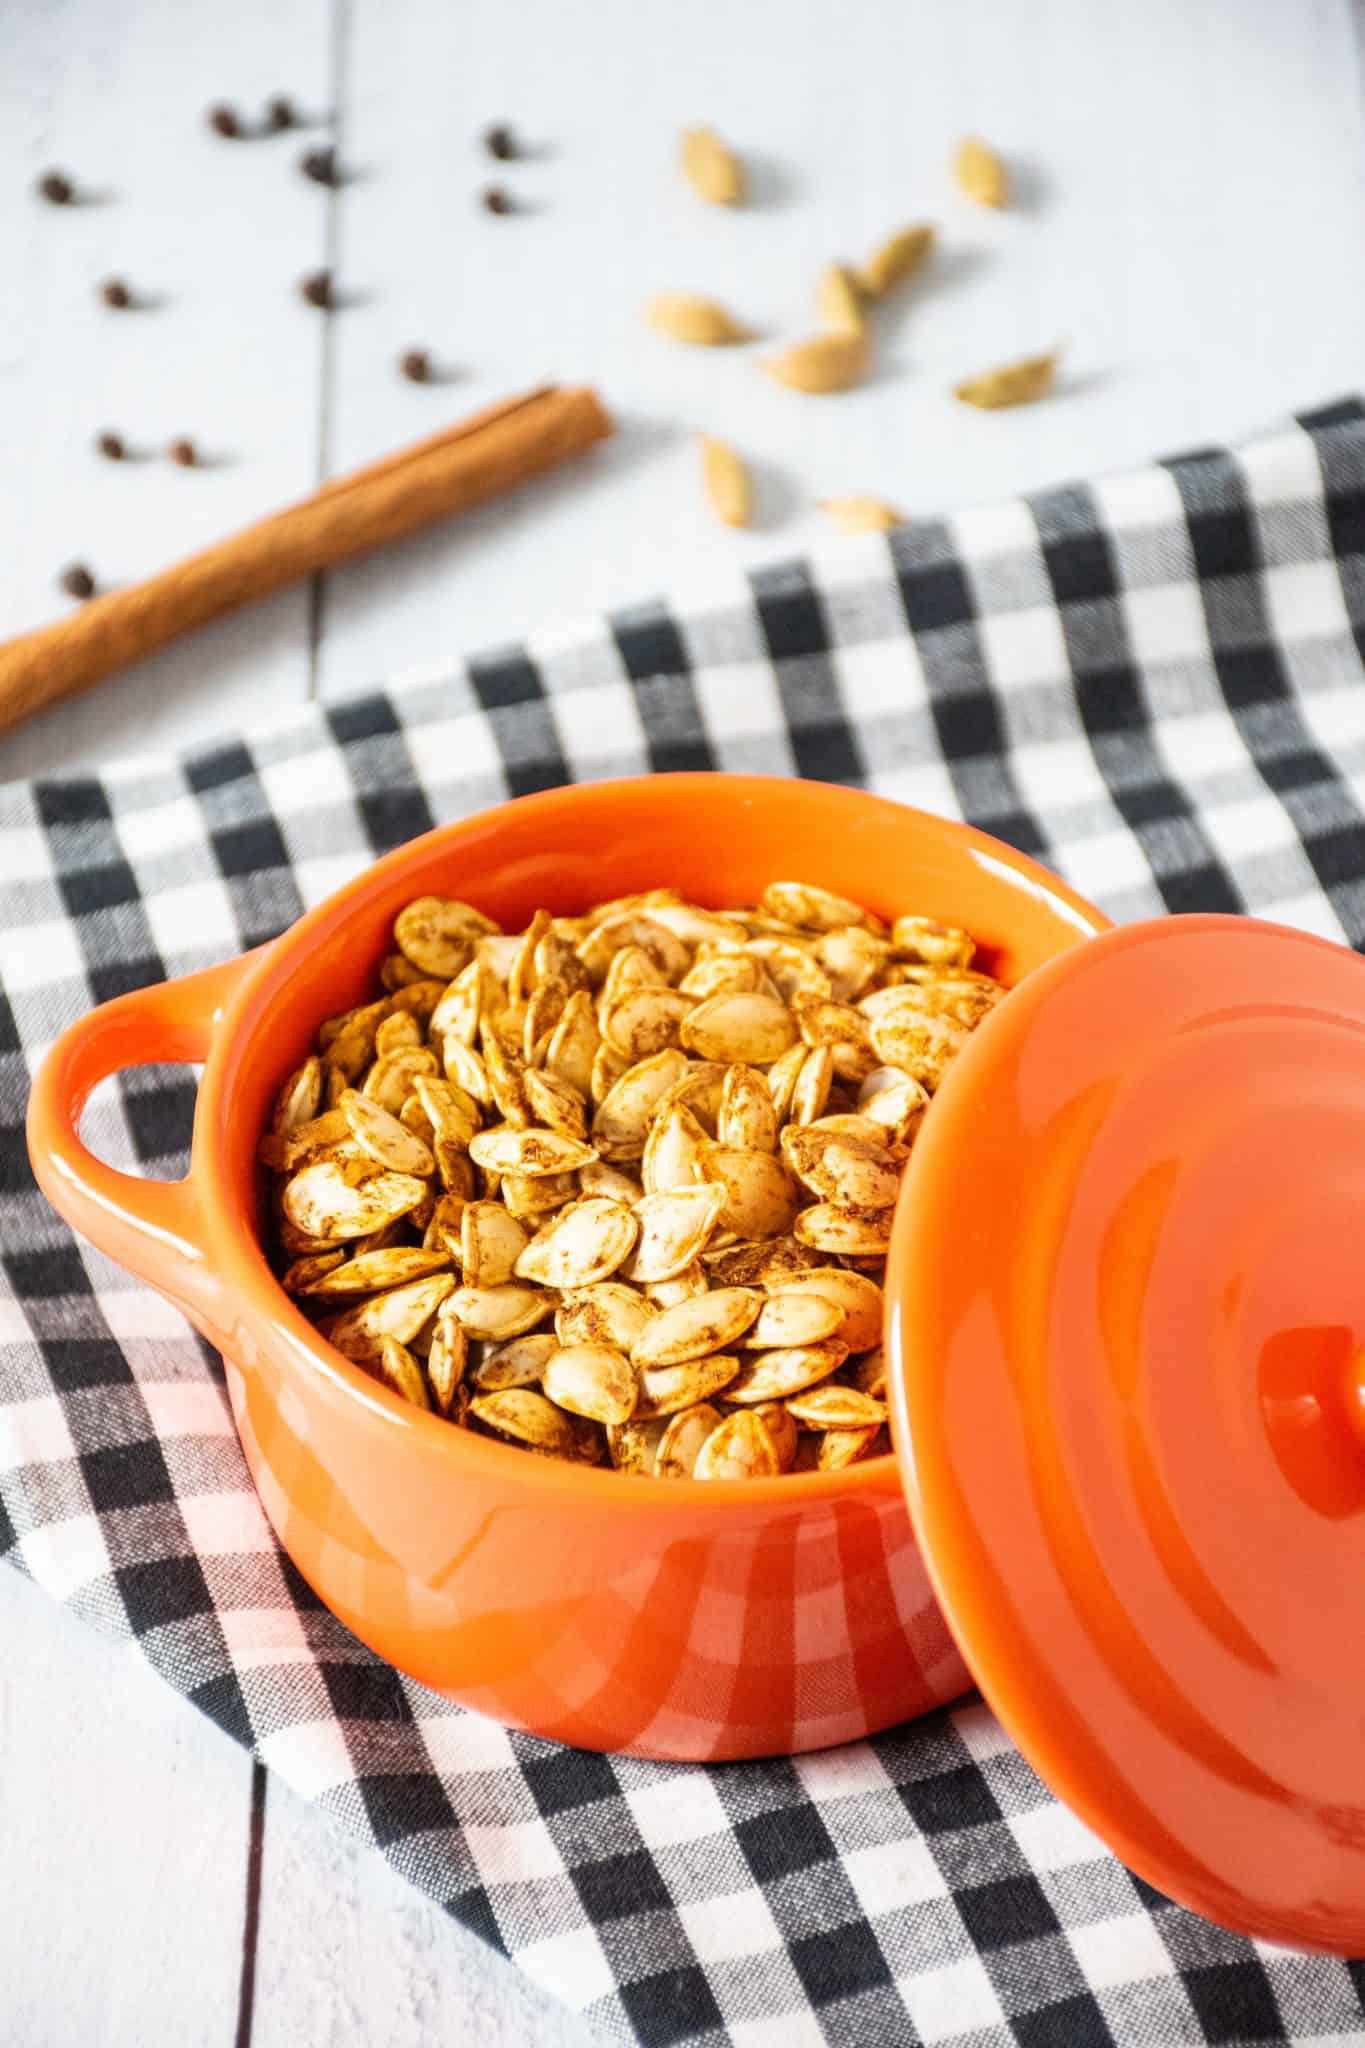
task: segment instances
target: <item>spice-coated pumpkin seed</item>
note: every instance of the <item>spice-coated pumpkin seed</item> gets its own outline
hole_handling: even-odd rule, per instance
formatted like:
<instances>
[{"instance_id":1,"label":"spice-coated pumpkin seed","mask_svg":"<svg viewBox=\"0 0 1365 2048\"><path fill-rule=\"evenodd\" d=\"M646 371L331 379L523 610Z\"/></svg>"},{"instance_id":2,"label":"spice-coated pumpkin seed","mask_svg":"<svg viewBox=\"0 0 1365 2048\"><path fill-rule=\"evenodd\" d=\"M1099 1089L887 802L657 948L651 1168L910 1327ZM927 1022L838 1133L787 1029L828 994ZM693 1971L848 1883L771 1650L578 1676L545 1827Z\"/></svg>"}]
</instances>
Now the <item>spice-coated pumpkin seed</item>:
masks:
<instances>
[{"instance_id":1,"label":"spice-coated pumpkin seed","mask_svg":"<svg viewBox=\"0 0 1365 2048\"><path fill-rule=\"evenodd\" d=\"M642 1419L669 1415L707 1400L732 1384L740 1370L740 1360L735 1355L721 1353L673 1365L642 1368L639 1374L639 1395L635 1413Z\"/></svg>"},{"instance_id":2,"label":"spice-coated pumpkin seed","mask_svg":"<svg viewBox=\"0 0 1365 2048\"><path fill-rule=\"evenodd\" d=\"M837 1303L818 1295L793 1288L782 1290L766 1301L742 1342L745 1349L766 1350L809 1346L839 1333L843 1317Z\"/></svg>"},{"instance_id":3,"label":"spice-coated pumpkin seed","mask_svg":"<svg viewBox=\"0 0 1365 2048\"><path fill-rule=\"evenodd\" d=\"M332 1251L304 1255L294 1260L281 1275L281 1284L288 1294L302 1295L317 1291L318 1283L345 1260L347 1254L343 1248Z\"/></svg>"},{"instance_id":4,"label":"spice-coated pumpkin seed","mask_svg":"<svg viewBox=\"0 0 1365 2048\"><path fill-rule=\"evenodd\" d=\"M855 1209L824 1202L803 1210L796 1220L795 1233L802 1242L815 1248L840 1255L871 1257L883 1257L889 1247L892 1213L890 1208Z\"/></svg>"},{"instance_id":5,"label":"spice-coated pumpkin seed","mask_svg":"<svg viewBox=\"0 0 1365 2048\"><path fill-rule=\"evenodd\" d=\"M376 1055L382 1055L402 1050L421 1047L423 1043L423 1029L417 1019L409 1011L395 1011L383 1020L376 1030L375 1043Z\"/></svg>"},{"instance_id":6,"label":"spice-coated pumpkin seed","mask_svg":"<svg viewBox=\"0 0 1365 2048\"><path fill-rule=\"evenodd\" d=\"M487 1345L471 1376L473 1384L479 1392L488 1392L538 1385L551 1358L559 1348L558 1339L547 1332L534 1332L496 1345Z\"/></svg>"},{"instance_id":7,"label":"spice-coated pumpkin seed","mask_svg":"<svg viewBox=\"0 0 1365 2048\"><path fill-rule=\"evenodd\" d=\"M774 1237L791 1229L800 1201L798 1186L783 1162L770 1153L735 1149L709 1141L700 1148L699 1163L707 1182L721 1186L725 1200L718 1219L718 1227L746 1240Z\"/></svg>"},{"instance_id":8,"label":"spice-coated pumpkin seed","mask_svg":"<svg viewBox=\"0 0 1365 2048\"><path fill-rule=\"evenodd\" d=\"M623 1262L634 1245L639 1228L635 1213L620 1203L603 1197L586 1197L567 1206L532 1239L518 1257L515 1269L518 1277L560 1290L585 1288L606 1280Z\"/></svg>"},{"instance_id":9,"label":"spice-coated pumpkin seed","mask_svg":"<svg viewBox=\"0 0 1365 2048\"><path fill-rule=\"evenodd\" d=\"M825 889L801 882L779 881L767 885L760 900L759 908L768 918L812 932L825 932L848 926L868 926L871 920L868 912L850 900Z\"/></svg>"},{"instance_id":10,"label":"spice-coated pumpkin seed","mask_svg":"<svg viewBox=\"0 0 1365 2048\"><path fill-rule=\"evenodd\" d=\"M881 1287L871 1277L836 1266L823 1266L796 1270L770 1278L764 1284L779 1298L788 1291L817 1296L839 1309L840 1320L832 1333L854 1353L863 1353L879 1342L883 1331L885 1303Z\"/></svg>"},{"instance_id":11,"label":"spice-coated pumpkin seed","mask_svg":"<svg viewBox=\"0 0 1365 2048\"><path fill-rule=\"evenodd\" d=\"M614 1081L602 1099L591 1123L591 1141L599 1156L611 1162L641 1159L655 1111L662 1099L687 1070L687 1062L683 1052L669 1048L627 1067Z\"/></svg>"},{"instance_id":12,"label":"spice-coated pumpkin seed","mask_svg":"<svg viewBox=\"0 0 1365 2048\"><path fill-rule=\"evenodd\" d=\"M380 1338L377 1366L379 1375L390 1388L410 1403L424 1409L430 1408L431 1403L422 1369L406 1346L392 1337L385 1335Z\"/></svg>"},{"instance_id":13,"label":"spice-coated pumpkin seed","mask_svg":"<svg viewBox=\"0 0 1365 2048\"><path fill-rule=\"evenodd\" d=\"M787 1399L788 1411L802 1427L811 1429L854 1428L879 1425L885 1418L883 1405L869 1394L838 1381L828 1381Z\"/></svg>"},{"instance_id":14,"label":"spice-coated pumpkin seed","mask_svg":"<svg viewBox=\"0 0 1365 2048\"><path fill-rule=\"evenodd\" d=\"M285 1216L301 1231L328 1242L360 1236L415 1208L424 1194L424 1182L418 1177L379 1171L353 1184L334 1161L324 1160L302 1167L286 1184L282 1199Z\"/></svg>"},{"instance_id":15,"label":"spice-coated pumpkin seed","mask_svg":"<svg viewBox=\"0 0 1365 2048\"><path fill-rule=\"evenodd\" d=\"M542 1394L526 1388L515 1388L481 1395L471 1398L469 1414L498 1435L508 1437L536 1451L563 1458L576 1458L578 1449L578 1439L568 1416Z\"/></svg>"},{"instance_id":16,"label":"spice-coated pumpkin seed","mask_svg":"<svg viewBox=\"0 0 1365 2048\"><path fill-rule=\"evenodd\" d=\"M708 1272L701 1260L697 1258L678 1274L664 1280L647 1283L646 1292L649 1300L657 1309L666 1310L706 1293L710 1285Z\"/></svg>"},{"instance_id":17,"label":"spice-coated pumpkin seed","mask_svg":"<svg viewBox=\"0 0 1365 2048\"><path fill-rule=\"evenodd\" d=\"M658 1193L698 1183L702 1177L700 1169L700 1147L707 1142L706 1130L682 1101L672 1099L656 1113L644 1151L642 1162L642 1179L645 1192Z\"/></svg>"},{"instance_id":18,"label":"spice-coated pumpkin seed","mask_svg":"<svg viewBox=\"0 0 1365 2048\"><path fill-rule=\"evenodd\" d=\"M562 1344L606 1344L629 1355L642 1332L659 1311L638 1289L616 1281L606 1281L566 1294L555 1314L556 1335Z\"/></svg>"},{"instance_id":19,"label":"spice-coated pumpkin seed","mask_svg":"<svg viewBox=\"0 0 1365 2048\"><path fill-rule=\"evenodd\" d=\"M634 1212L639 1225L639 1239L623 1272L625 1278L642 1283L671 1279L692 1263L703 1248L719 1218L726 1198L723 1186L701 1185L644 1196Z\"/></svg>"},{"instance_id":20,"label":"spice-coated pumpkin seed","mask_svg":"<svg viewBox=\"0 0 1365 2048\"><path fill-rule=\"evenodd\" d=\"M425 1176L435 1171L435 1160L429 1147L393 1114L367 1095L349 1089L342 1098L339 1108L355 1143L381 1166L395 1172Z\"/></svg>"},{"instance_id":21,"label":"spice-coated pumpkin seed","mask_svg":"<svg viewBox=\"0 0 1365 2048\"><path fill-rule=\"evenodd\" d=\"M545 1056L545 1071L571 1086L586 1098L590 1092L593 1062L600 1039L590 993L585 990L577 990L568 999L552 1034Z\"/></svg>"},{"instance_id":22,"label":"spice-coated pumpkin seed","mask_svg":"<svg viewBox=\"0 0 1365 2048\"><path fill-rule=\"evenodd\" d=\"M675 989L656 986L641 986L628 991L604 1007L603 1030L608 1043L632 1064L678 1044L680 1030L687 1017L697 1006L696 1000Z\"/></svg>"},{"instance_id":23,"label":"spice-coated pumpkin seed","mask_svg":"<svg viewBox=\"0 0 1365 2048\"><path fill-rule=\"evenodd\" d=\"M795 1465L800 1435L798 1424L784 1402L771 1402L761 1404L745 1412L751 1413L763 1423L773 1443L780 1472L792 1471Z\"/></svg>"},{"instance_id":24,"label":"spice-coated pumpkin seed","mask_svg":"<svg viewBox=\"0 0 1365 2048\"><path fill-rule=\"evenodd\" d=\"M706 1060L724 1063L742 1062L761 1066L770 1064L788 1050L797 1036L797 1026L788 1008L779 998L759 993L738 993L713 997L698 1005L681 1023L682 1046Z\"/></svg>"},{"instance_id":25,"label":"spice-coated pumpkin seed","mask_svg":"<svg viewBox=\"0 0 1365 2048\"><path fill-rule=\"evenodd\" d=\"M518 1260L528 1241L527 1229L499 1202L484 1200L467 1202L460 1216L460 1259L462 1278L466 1286L483 1288L499 1286L512 1278Z\"/></svg>"},{"instance_id":26,"label":"spice-coated pumpkin seed","mask_svg":"<svg viewBox=\"0 0 1365 2048\"><path fill-rule=\"evenodd\" d=\"M571 1171L587 1163L594 1155L592 1146L543 1129L517 1129L504 1126L477 1134L470 1142L470 1155L479 1166L532 1178Z\"/></svg>"},{"instance_id":27,"label":"spice-coated pumpkin seed","mask_svg":"<svg viewBox=\"0 0 1365 2048\"><path fill-rule=\"evenodd\" d=\"M828 1338L814 1344L770 1350L745 1359L742 1372L726 1386L727 1399L748 1405L792 1396L830 1376L842 1365L847 1354L847 1347L838 1339Z\"/></svg>"},{"instance_id":28,"label":"spice-coated pumpkin seed","mask_svg":"<svg viewBox=\"0 0 1365 2048\"><path fill-rule=\"evenodd\" d=\"M405 957L427 975L447 982L460 972L471 956L476 939L495 929L488 919L468 905L455 900L429 896L413 900L400 911L394 925L394 940Z\"/></svg>"},{"instance_id":29,"label":"spice-coated pumpkin seed","mask_svg":"<svg viewBox=\"0 0 1365 2048\"><path fill-rule=\"evenodd\" d=\"M276 1100L270 1126L271 1133L282 1138L317 1116L321 1103L323 1083L322 1061L313 1053L286 1081Z\"/></svg>"},{"instance_id":30,"label":"spice-coated pumpkin seed","mask_svg":"<svg viewBox=\"0 0 1365 2048\"><path fill-rule=\"evenodd\" d=\"M884 1426L870 1424L862 1427L828 1430L813 1438L819 1445L815 1468L822 1470L839 1470L861 1461L879 1447L884 1447Z\"/></svg>"},{"instance_id":31,"label":"spice-coated pumpkin seed","mask_svg":"<svg viewBox=\"0 0 1365 2048\"><path fill-rule=\"evenodd\" d=\"M467 1368L469 1347L467 1334L463 1326L443 1303L436 1315L426 1361L427 1377L437 1410L448 1417L454 1410Z\"/></svg>"},{"instance_id":32,"label":"spice-coated pumpkin seed","mask_svg":"<svg viewBox=\"0 0 1365 2048\"><path fill-rule=\"evenodd\" d=\"M847 1372L849 1383L864 1393L884 1403L887 1395L887 1377L884 1347L879 1344L862 1356L850 1362Z\"/></svg>"},{"instance_id":33,"label":"spice-coated pumpkin seed","mask_svg":"<svg viewBox=\"0 0 1365 2048\"><path fill-rule=\"evenodd\" d=\"M671 1365L725 1350L743 1335L765 1304L757 1291L741 1288L719 1288L688 1298L663 1311L646 1325L631 1350L632 1361L638 1368Z\"/></svg>"},{"instance_id":34,"label":"spice-coated pumpkin seed","mask_svg":"<svg viewBox=\"0 0 1365 2048\"><path fill-rule=\"evenodd\" d=\"M587 1125L585 1097L579 1090L553 1073L528 1068L521 1077L527 1105L536 1123L561 1135L581 1142L585 1139Z\"/></svg>"},{"instance_id":35,"label":"spice-coated pumpkin seed","mask_svg":"<svg viewBox=\"0 0 1365 2048\"><path fill-rule=\"evenodd\" d=\"M337 1296L369 1294L399 1286L450 1268L453 1262L448 1251L429 1251L418 1247L394 1246L359 1253L340 1265L335 1262L340 1254L328 1263L328 1269L293 1291L310 1296Z\"/></svg>"},{"instance_id":36,"label":"spice-coated pumpkin seed","mask_svg":"<svg viewBox=\"0 0 1365 2048\"><path fill-rule=\"evenodd\" d=\"M544 1369L542 1384L546 1396L558 1406L593 1422L618 1425L629 1420L636 1405L639 1383L630 1361L620 1352L603 1345L582 1345L557 1348Z\"/></svg>"},{"instance_id":37,"label":"spice-coated pumpkin seed","mask_svg":"<svg viewBox=\"0 0 1365 2048\"><path fill-rule=\"evenodd\" d=\"M670 1418L658 1443L654 1466L655 1475L662 1478L691 1478L702 1445L724 1420L720 1410L707 1401L680 1411Z\"/></svg>"},{"instance_id":38,"label":"spice-coated pumpkin seed","mask_svg":"<svg viewBox=\"0 0 1365 2048\"><path fill-rule=\"evenodd\" d=\"M578 1170L577 1178L579 1188L584 1195L600 1195L632 1208L646 1191L638 1179L625 1168L596 1158Z\"/></svg>"},{"instance_id":39,"label":"spice-coated pumpkin seed","mask_svg":"<svg viewBox=\"0 0 1365 2048\"><path fill-rule=\"evenodd\" d=\"M452 1274L434 1275L376 1295L344 1311L327 1325L328 1340L348 1356L362 1363L376 1358L382 1337L393 1337L406 1344L412 1341L455 1286Z\"/></svg>"},{"instance_id":40,"label":"spice-coated pumpkin seed","mask_svg":"<svg viewBox=\"0 0 1365 2048\"><path fill-rule=\"evenodd\" d=\"M704 1442L694 1464L692 1476L698 1481L743 1480L778 1476L781 1467L776 1447L765 1423L756 1414L740 1411L728 1416Z\"/></svg>"},{"instance_id":41,"label":"spice-coated pumpkin seed","mask_svg":"<svg viewBox=\"0 0 1365 2048\"><path fill-rule=\"evenodd\" d=\"M779 1124L772 1094L759 1073L749 1066L736 1064L727 1069L722 1089L720 1109L717 1121L717 1138L720 1143L729 1148L773 1153L777 1149Z\"/></svg>"},{"instance_id":42,"label":"spice-coated pumpkin seed","mask_svg":"<svg viewBox=\"0 0 1365 2048\"><path fill-rule=\"evenodd\" d=\"M664 1418L640 1419L636 1417L627 1423L606 1428L606 1438L610 1460L615 1469L627 1475L651 1476L655 1473L657 1454L668 1425Z\"/></svg>"},{"instance_id":43,"label":"spice-coated pumpkin seed","mask_svg":"<svg viewBox=\"0 0 1365 2048\"><path fill-rule=\"evenodd\" d=\"M494 1340L510 1339L531 1330L551 1312L554 1298L544 1290L519 1282L508 1282L488 1287L461 1286L450 1297L452 1311L471 1337Z\"/></svg>"}]
</instances>

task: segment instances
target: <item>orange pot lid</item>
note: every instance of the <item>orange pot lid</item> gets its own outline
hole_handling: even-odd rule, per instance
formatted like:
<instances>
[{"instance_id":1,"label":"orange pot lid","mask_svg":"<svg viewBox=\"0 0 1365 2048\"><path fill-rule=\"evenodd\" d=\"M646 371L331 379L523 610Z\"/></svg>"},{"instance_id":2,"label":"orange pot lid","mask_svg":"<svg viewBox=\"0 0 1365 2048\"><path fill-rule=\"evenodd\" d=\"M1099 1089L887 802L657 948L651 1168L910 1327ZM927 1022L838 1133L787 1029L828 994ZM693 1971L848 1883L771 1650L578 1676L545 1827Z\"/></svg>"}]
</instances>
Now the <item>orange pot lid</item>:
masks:
<instances>
[{"instance_id":1,"label":"orange pot lid","mask_svg":"<svg viewBox=\"0 0 1365 2048\"><path fill-rule=\"evenodd\" d=\"M1248 919L1187 916L1120 929L1082 944L1035 973L981 1026L946 1082L916 1149L891 1253L893 1421L914 1519L947 1620L987 1699L1039 1774L1141 1877L1207 1917L1256 1936L1349 1954L1365 1954L1365 962L1340 946Z\"/></svg>"}]
</instances>

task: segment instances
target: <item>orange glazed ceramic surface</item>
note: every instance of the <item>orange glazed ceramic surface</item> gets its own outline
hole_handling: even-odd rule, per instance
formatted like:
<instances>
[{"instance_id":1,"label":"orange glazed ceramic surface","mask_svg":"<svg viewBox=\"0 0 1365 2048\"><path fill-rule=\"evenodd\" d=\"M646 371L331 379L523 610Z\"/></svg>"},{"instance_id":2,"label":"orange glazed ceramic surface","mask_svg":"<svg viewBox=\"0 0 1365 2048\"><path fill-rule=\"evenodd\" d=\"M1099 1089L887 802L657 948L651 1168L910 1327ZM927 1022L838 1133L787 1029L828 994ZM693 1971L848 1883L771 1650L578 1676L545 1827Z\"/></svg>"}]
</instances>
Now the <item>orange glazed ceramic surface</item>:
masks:
<instances>
[{"instance_id":1,"label":"orange glazed ceramic surface","mask_svg":"<svg viewBox=\"0 0 1365 2048\"><path fill-rule=\"evenodd\" d=\"M990 1702L1047 1782L1142 1876L1207 1917L1259 1937L1358 1956L1365 1946L1365 962L1339 945L1243 918L1180 917L1112 932L1048 967L986 1020L948 1076L912 1157L890 1257L893 1419L916 1522L948 1620Z\"/></svg>"},{"instance_id":2,"label":"orange glazed ceramic surface","mask_svg":"<svg viewBox=\"0 0 1365 2048\"><path fill-rule=\"evenodd\" d=\"M754 898L773 879L809 879L889 915L910 909L964 925L983 940L991 968L1010 984L1105 925L1102 916L1037 866L988 837L864 794L800 781L680 775L576 787L523 799L429 834L387 857L269 946L240 962L105 1005L64 1035L35 1083L28 1128L36 1175L52 1201L79 1230L180 1304L224 1354L234 1415L259 1494L283 1545L322 1598L368 1645L416 1678L510 1724L582 1746L685 1759L789 1753L860 1737L957 1696L970 1681L930 1591L894 1459L768 1481L687 1485L536 1459L407 1406L331 1349L277 1286L258 1244L255 1145L278 1087L311 1045L319 1019L362 998L387 947L395 911L422 892L458 894L514 929L541 903L566 913L619 893L670 883L705 904ZM74 1134L82 1103L98 1079L127 1066L162 1059L204 1061L189 1177L169 1187L126 1177L94 1161Z\"/></svg>"}]
</instances>

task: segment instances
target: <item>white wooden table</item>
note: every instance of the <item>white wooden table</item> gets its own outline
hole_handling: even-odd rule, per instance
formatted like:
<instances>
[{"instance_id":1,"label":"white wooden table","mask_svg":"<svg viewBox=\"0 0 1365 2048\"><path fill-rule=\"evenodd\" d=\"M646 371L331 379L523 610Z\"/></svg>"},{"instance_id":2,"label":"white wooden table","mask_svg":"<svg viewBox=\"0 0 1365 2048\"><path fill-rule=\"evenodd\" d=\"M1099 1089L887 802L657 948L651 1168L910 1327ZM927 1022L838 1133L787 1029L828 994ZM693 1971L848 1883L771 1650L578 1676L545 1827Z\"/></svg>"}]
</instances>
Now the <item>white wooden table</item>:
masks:
<instances>
[{"instance_id":1,"label":"white wooden table","mask_svg":"<svg viewBox=\"0 0 1365 2048\"><path fill-rule=\"evenodd\" d=\"M164 0L4 0L0 19L0 634L59 611L53 578L75 557L112 582L134 577L481 403L549 376L597 382L622 424L617 441L540 487L220 625L0 742L0 777L63 770L131 750L188 745L310 696L330 697L599 605L805 546L824 529L819 497L862 489L929 512L1216 438L1360 385L1365 334L1365 165L1358 16L1351 0L1156 0L1118 9L1083 0L738 0L708 11L674 1L251 0L190 10ZM251 2014L241 1999L253 1772L227 1739L7 1570L0 1579L0 2035L33 2048L110 2044L368 2044L578 2042L582 2031L382 1868L274 1785L265 1802ZM741 353L683 352L642 330L638 302L656 288L712 291L770 335L802 330L818 266L924 214L942 223L937 271L890 321L876 377L855 395L817 403L770 386ZM1071 345L1062 396L1015 415L970 415L944 396L955 377L1065 336ZM697 118L720 126L756 164L757 204L735 215L702 208L672 175L674 131ZM761 476L761 523L741 536L711 525L698 497L692 433L701 427L735 440ZM953 196L944 169L953 138L971 128L991 137L1015 166L1020 205L994 217ZM208 133L202 110L220 99L254 112L276 90L330 123L302 134L233 144ZM106 427L150 448L188 433L215 459L207 468L100 461L92 437ZM355 302L331 320L301 303L295 280L326 262ZM300 150L333 138L354 178L334 193L297 175ZM101 202L58 211L31 197L46 166L65 167ZM512 122L533 153L507 168L482 156L477 136L496 119ZM418 342L453 370L451 381L420 388L399 379L395 356ZM114 272L163 303L121 314L96 303L96 282ZM525 198L526 210L499 220L475 203L494 180Z\"/></svg>"}]
</instances>

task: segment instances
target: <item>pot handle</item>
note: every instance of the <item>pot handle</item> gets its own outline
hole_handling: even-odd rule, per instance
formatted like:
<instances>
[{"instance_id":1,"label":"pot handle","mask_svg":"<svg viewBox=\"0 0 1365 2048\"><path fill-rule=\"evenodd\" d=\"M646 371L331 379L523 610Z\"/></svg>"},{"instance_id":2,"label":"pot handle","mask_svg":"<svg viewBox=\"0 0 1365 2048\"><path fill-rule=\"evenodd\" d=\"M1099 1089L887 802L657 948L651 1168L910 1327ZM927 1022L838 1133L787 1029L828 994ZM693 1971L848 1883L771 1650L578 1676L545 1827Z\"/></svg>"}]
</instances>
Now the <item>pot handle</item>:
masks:
<instances>
[{"instance_id":1,"label":"pot handle","mask_svg":"<svg viewBox=\"0 0 1365 2048\"><path fill-rule=\"evenodd\" d=\"M197 1323L217 1321L219 1287L206 1262L199 1199L192 1172L177 1182L152 1181L116 1170L96 1158L79 1139L78 1124L87 1099L99 1082L127 1068L161 1061L203 1063L222 1012L255 953L194 974L127 993L100 1006L69 1027L51 1047L32 1085L27 1116L27 1142L35 1179L55 1209L86 1239L184 1308Z\"/></svg>"}]
</instances>

